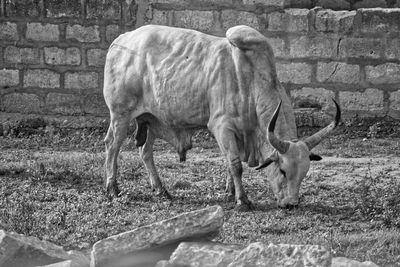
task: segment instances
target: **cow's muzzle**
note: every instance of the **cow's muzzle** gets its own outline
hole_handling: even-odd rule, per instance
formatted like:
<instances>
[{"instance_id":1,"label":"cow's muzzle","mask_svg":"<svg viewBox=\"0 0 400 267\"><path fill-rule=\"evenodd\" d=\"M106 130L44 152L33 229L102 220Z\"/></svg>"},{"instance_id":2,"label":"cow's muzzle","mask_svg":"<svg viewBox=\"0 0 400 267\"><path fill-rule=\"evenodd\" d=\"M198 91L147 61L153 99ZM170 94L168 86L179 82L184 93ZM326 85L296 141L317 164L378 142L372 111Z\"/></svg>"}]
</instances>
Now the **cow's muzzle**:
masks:
<instances>
[{"instance_id":1,"label":"cow's muzzle","mask_svg":"<svg viewBox=\"0 0 400 267\"><path fill-rule=\"evenodd\" d=\"M277 200L279 209L280 208L291 209L297 208L299 205L299 200L295 198L293 198L287 197L289 198L285 198L282 200L281 201Z\"/></svg>"}]
</instances>

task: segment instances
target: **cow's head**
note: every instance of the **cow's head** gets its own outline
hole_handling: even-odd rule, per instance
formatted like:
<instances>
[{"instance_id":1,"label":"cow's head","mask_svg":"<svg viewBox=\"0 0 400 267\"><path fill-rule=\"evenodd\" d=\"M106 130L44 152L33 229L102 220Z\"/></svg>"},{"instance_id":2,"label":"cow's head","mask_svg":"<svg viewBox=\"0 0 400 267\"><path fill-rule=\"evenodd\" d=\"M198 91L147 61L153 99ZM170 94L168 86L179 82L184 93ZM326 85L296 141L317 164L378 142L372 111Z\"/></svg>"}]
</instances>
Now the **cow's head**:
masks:
<instances>
[{"instance_id":1,"label":"cow's head","mask_svg":"<svg viewBox=\"0 0 400 267\"><path fill-rule=\"evenodd\" d=\"M322 159L320 156L312 153L310 150L320 143L338 124L340 120L341 113L339 105L333 100L336 106L336 116L333 122L313 135L303 140L298 141L298 140L293 141L281 140L274 134L275 125L277 120L281 104L279 104L274 113L268 126L267 138L270 143L275 150L257 169L261 169L266 167L273 163L275 166L271 170L270 177L268 177L277 201L279 207L290 207L297 206L299 201L299 190L301 182L306 175L309 169L310 161L315 160L317 161Z\"/></svg>"}]
</instances>

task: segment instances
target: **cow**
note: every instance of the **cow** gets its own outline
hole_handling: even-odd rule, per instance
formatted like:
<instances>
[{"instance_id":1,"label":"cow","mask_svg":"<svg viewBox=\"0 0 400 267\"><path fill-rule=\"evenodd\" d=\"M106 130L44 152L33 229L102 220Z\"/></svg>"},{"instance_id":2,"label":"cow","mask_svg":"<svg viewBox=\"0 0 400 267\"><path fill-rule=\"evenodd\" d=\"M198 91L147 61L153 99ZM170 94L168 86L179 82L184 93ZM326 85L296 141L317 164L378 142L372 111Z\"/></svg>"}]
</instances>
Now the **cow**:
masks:
<instances>
[{"instance_id":1,"label":"cow","mask_svg":"<svg viewBox=\"0 0 400 267\"><path fill-rule=\"evenodd\" d=\"M277 77L273 52L266 37L253 28L242 25L233 27L227 30L226 37L211 36L194 30L154 25L147 25L121 35L110 45L106 58L104 73L104 98L110 112L110 125L105 138L106 156L105 164L106 180L106 192L110 197L119 196L119 191L116 180L117 168L117 159L121 144L127 135L128 124L132 121L136 121L137 127L135 142L139 149L140 156L148 172L151 186L157 195L170 196L160 179L154 164L153 153L153 145L156 138L164 139L176 148L181 160L186 160L186 151L192 147L191 136L198 128L207 127L214 136L222 153L226 159L228 173L226 181L226 189L229 198L235 198L237 211L245 211L255 207L248 198L242 184L242 162L259 169L269 166L267 176L279 207L289 207L298 205L300 184L308 172L311 160L321 160L320 156L314 154L310 151L337 126L340 120L340 109L335 101L337 110L335 119L327 126L313 135L303 140L298 140L294 112L287 94Z\"/></svg>"}]
</instances>

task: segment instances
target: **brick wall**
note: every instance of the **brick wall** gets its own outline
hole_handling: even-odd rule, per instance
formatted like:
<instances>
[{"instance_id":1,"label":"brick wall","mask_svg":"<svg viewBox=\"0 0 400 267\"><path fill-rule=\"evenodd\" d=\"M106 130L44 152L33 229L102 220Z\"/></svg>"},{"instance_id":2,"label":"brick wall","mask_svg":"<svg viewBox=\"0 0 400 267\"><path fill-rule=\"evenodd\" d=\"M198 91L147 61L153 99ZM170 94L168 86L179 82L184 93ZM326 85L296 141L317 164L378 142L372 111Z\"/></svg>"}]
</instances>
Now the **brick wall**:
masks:
<instances>
[{"instance_id":1,"label":"brick wall","mask_svg":"<svg viewBox=\"0 0 400 267\"><path fill-rule=\"evenodd\" d=\"M149 23L191 28L223 37L229 27L239 24L244 24L254 27L268 37L276 55L278 75L292 97L297 108L314 107L325 111L332 108L329 98L333 97L341 103L346 115L351 116L355 114L400 117L400 9L361 9L349 11L333 11L320 8L309 9L297 7L312 7L317 4L336 3L348 3L347 9L355 8L360 1L367 5L370 1L225 0L49 0L0 0L0 112L9 113L107 116L108 112L102 97L103 67L107 49L112 40L121 33ZM392 7L400 5L400 1L371 1Z\"/></svg>"}]
</instances>

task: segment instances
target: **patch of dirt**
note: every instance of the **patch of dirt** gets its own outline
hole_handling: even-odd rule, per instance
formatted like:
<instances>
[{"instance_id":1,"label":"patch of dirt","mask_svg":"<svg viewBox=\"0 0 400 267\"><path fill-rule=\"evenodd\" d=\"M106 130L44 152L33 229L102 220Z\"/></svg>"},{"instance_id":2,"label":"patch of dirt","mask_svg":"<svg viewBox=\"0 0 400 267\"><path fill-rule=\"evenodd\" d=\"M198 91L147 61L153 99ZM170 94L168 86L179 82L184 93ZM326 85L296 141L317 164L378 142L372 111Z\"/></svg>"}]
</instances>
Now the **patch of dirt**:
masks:
<instances>
[{"instance_id":1,"label":"patch of dirt","mask_svg":"<svg viewBox=\"0 0 400 267\"><path fill-rule=\"evenodd\" d=\"M243 181L246 192L256 205L256 211L244 213L233 211L234 203L226 200L225 190L226 164L213 137L206 131L199 131L194 138L194 148L188 152L187 162L181 163L174 148L162 141L157 141L155 147L155 161L160 175L167 188L174 197L173 201L155 196L150 188L146 171L131 140L125 142L119 158L118 180L123 194L120 198L109 200L104 193L104 131L90 129L82 131L77 130L63 134L56 131L37 134L0 137L0 227L10 231L14 231L48 240L68 248L88 251L91 245L102 238L171 217L180 213L216 204L221 205L225 211L225 224L217 241L246 244L257 241L271 243L319 244L331 249L334 255L350 257L362 261L371 260L382 266L400 266L400 217L400 179L400 139L395 132L397 124L382 124L376 120L366 128L371 133L362 135L356 122L350 132L340 128L313 150L324 158L319 162L312 162L310 170L301 187L301 203L299 209L283 210L277 208L264 172L244 166ZM310 135L319 129L305 129L303 134ZM385 133L393 133L392 137L378 138Z\"/></svg>"}]
</instances>

